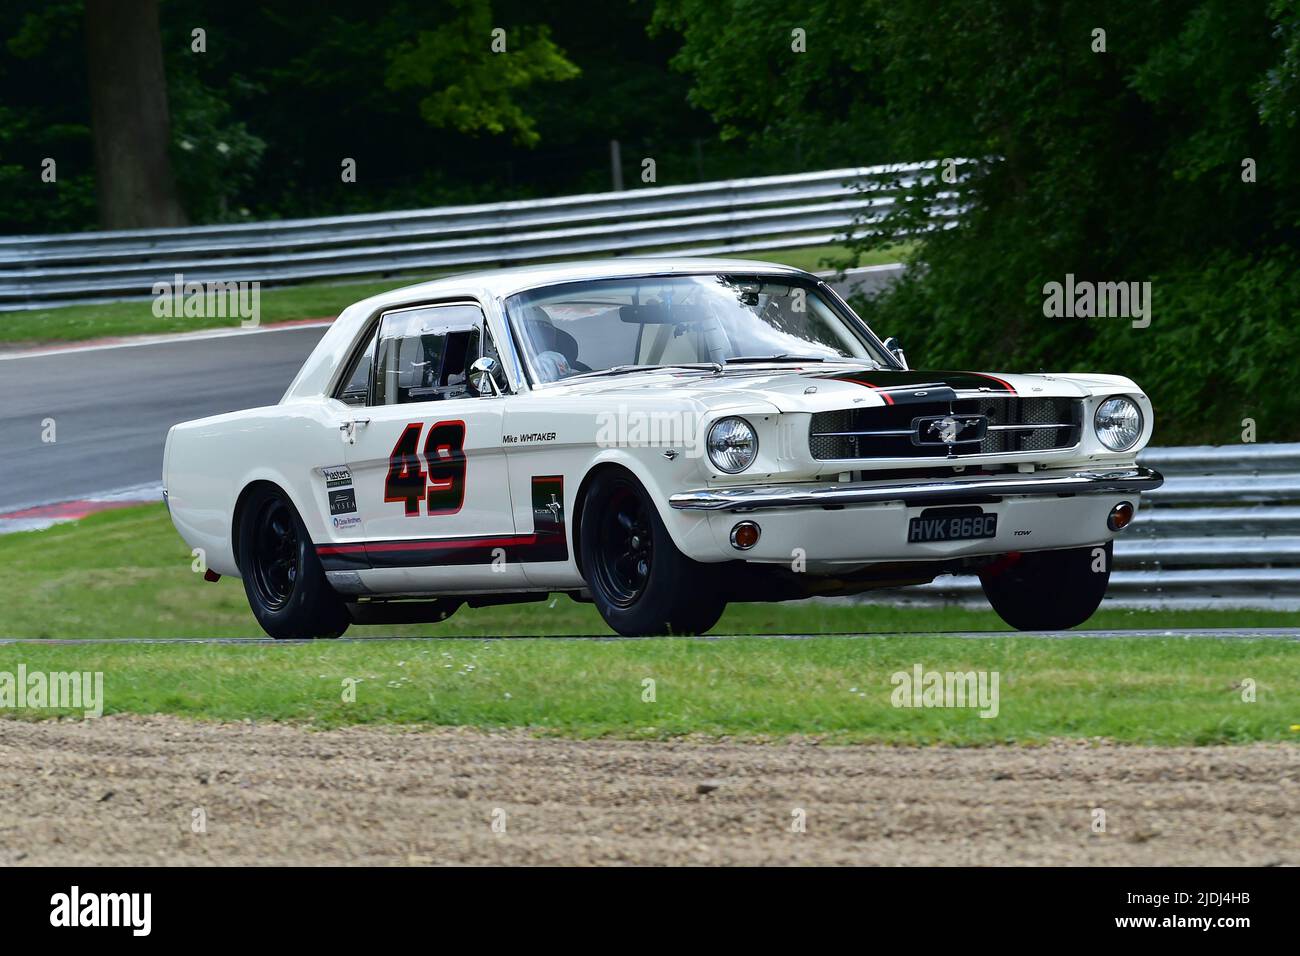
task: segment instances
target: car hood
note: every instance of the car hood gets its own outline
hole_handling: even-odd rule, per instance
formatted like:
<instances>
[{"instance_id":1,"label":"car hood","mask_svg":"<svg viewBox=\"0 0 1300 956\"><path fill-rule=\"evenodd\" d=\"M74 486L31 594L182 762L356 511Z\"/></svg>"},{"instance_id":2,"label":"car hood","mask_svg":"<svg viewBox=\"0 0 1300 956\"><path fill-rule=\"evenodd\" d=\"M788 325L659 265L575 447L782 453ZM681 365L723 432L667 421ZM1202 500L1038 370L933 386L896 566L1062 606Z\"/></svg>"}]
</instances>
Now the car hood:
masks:
<instances>
[{"instance_id":1,"label":"car hood","mask_svg":"<svg viewBox=\"0 0 1300 956\"><path fill-rule=\"evenodd\" d=\"M853 406L866 407L944 400L962 394L978 393L1024 397L1057 397L1080 398L1100 392L1135 391L1132 381L1118 376L996 373L920 370L877 370L858 365L817 363L801 366L731 368L719 374L684 369L638 372L614 377L579 380L552 386L558 390L619 400L691 399L712 405L729 406L746 402L770 404L782 412L815 411Z\"/></svg>"}]
</instances>

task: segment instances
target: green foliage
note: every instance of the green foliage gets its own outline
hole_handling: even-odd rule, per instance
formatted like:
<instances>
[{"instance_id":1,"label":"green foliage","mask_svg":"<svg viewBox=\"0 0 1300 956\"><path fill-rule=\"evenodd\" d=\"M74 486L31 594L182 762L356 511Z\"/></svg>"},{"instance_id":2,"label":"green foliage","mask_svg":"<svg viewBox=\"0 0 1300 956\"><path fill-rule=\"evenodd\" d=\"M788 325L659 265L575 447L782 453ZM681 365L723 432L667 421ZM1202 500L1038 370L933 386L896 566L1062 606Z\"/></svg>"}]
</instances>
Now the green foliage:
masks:
<instances>
[{"instance_id":1,"label":"green foliage","mask_svg":"<svg viewBox=\"0 0 1300 956\"><path fill-rule=\"evenodd\" d=\"M69 156L89 157L89 129L81 124L59 124L34 126L30 118L19 111L0 105L0 193L4 198L2 222L6 222L9 229L33 233L74 229L93 223L95 216L95 178L85 162L78 163ZM56 161L57 180L53 183L42 181L42 163L48 156Z\"/></svg>"},{"instance_id":2,"label":"green foliage","mask_svg":"<svg viewBox=\"0 0 1300 956\"><path fill-rule=\"evenodd\" d=\"M572 79L581 72L568 60L551 39L546 26L507 29L495 25L491 7L476 0L452 0L453 17L433 30L421 30L413 40L399 45L389 54L386 80L389 90L415 88L426 92L419 104L420 115L433 126L452 128L462 132L512 133L519 142L533 146L539 139L535 122L516 101L516 92L535 83ZM494 51L488 41L489 37L501 45Z\"/></svg>"},{"instance_id":3,"label":"green foliage","mask_svg":"<svg viewBox=\"0 0 1300 956\"><path fill-rule=\"evenodd\" d=\"M0 231L40 233L92 227L96 219L95 189L82 42L79 31L80 0L45 2L38 0L14 0L0 7L0 37L6 38L0 49L0 197ZM42 181L42 163L47 157L56 160L57 181L51 183Z\"/></svg>"},{"instance_id":4,"label":"green foliage","mask_svg":"<svg viewBox=\"0 0 1300 956\"><path fill-rule=\"evenodd\" d=\"M249 210L234 206L240 194L253 183L266 145L264 140L249 131L245 123L234 120L229 102L204 83L188 60L184 65L173 70L169 79L171 99L172 163L185 206L192 219L201 222L231 221L249 218Z\"/></svg>"},{"instance_id":5,"label":"green foliage","mask_svg":"<svg viewBox=\"0 0 1300 956\"><path fill-rule=\"evenodd\" d=\"M681 30L685 43L676 63L693 74L695 99L756 142L791 120L847 131L886 128L893 158L913 160L962 156L983 159L966 182L961 227L930 237L915 257L915 272L891 294L862 307L878 330L903 337L911 358L924 365L1115 372L1132 375L1154 397L1159 441L1239 441L1242 418L1257 419L1260 440L1300 439L1300 338L1293 325L1300 294L1297 278L1300 182L1297 178L1300 35L1295 3L1275 0L1116 0L1095 4L972 2L938 5L917 0L730 0L660 0L659 22ZM1123 319L1062 319L1043 316L1044 286L1069 274L1082 281L1151 282L1154 303L1150 328L1136 329ZM770 33L788 33L787 24L808 24L808 54L776 54L775 40L760 40L762 81L745 90L734 63L737 25L741 21L771 23ZM943 183L916 188L892 215L885 232L914 230L927 220L926 206ZM824 102L823 83L852 97L852 106ZM858 250L877 248L886 240L863 234ZM1105 31L1105 52L1095 51L1097 28ZM1246 182L1246 160L1253 161L1257 181ZM853 28L826 30L820 25L852 22ZM864 157L876 145L860 141Z\"/></svg>"},{"instance_id":6,"label":"green foliage","mask_svg":"<svg viewBox=\"0 0 1300 956\"><path fill-rule=\"evenodd\" d=\"M1154 319L1148 329L1133 329L1127 319L1051 319L1041 316L1042 289L1007 290L989 277L990 264L1001 261L999 245L973 247L948 236L928 240L920 258L943 257L944 266L906 276L886 298L857 302L860 313L881 333L898 335L914 363L932 367L965 367L1009 371L1095 371L1126 375L1138 382L1152 398L1156 411L1156 444L1235 444L1242 440L1243 420L1254 419L1258 442L1289 441L1300 438L1296 417L1300 380L1293 358L1300 353L1300 329L1294 319L1300 312L1300 256L1292 249L1255 257L1221 252L1193 267L1151 275Z\"/></svg>"},{"instance_id":7,"label":"green foliage","mask_svg":"<svg viewBox=\"0 0 1300 956\"><path fill-rule=\"evenodd\" d=\"M852 154L854 164L899 160L887 129L884 105L871 81L877 66L872 40L878 21L875 4L840 0L729 0L659 0L651 26L652 33L680 32L683 44L672 60L675 69L693 75L690 103L710 112L719 123L724 140L744 136L753 144L775 141L798 149L806 169L841 164ZM807 52L795 52L796 30L802 30Z\"/></svg>"},{"instance_id":8,"label":"green foliage","mask_svg":"<svg viewBox=\"0 0 1300 956\"><path fill-rule=\"evenodd\" d=\"M1300 8L1294 0L1276 0L1269 6L1269 17L1276 23L1275 34L1283 50L1278 62L1269 68L1256 87L1255 95L1261 117L1267 124L1275 126L1295 127L1300 119Z\"/></svg>"}]
</instances>

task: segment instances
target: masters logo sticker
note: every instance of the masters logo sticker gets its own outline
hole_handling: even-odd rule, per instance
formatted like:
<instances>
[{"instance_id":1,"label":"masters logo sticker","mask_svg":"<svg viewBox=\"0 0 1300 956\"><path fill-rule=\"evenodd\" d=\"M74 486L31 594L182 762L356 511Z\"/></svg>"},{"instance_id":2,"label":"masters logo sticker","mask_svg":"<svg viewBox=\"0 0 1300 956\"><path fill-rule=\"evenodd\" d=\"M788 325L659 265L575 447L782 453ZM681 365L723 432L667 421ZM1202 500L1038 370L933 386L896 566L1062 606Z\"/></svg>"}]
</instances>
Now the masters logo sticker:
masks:
<instances>
[{"instance_id":1,"label":"masters logo sticker","mask_svg":"<svg viewBox=\"0 0 1300 956\"><path fill-rule=\"evenodd\" d=\"M327 488L338 488L352 485L352 478L349 467L344 466L326 466L321 469L324 476Z\"/></svg>"}]
</instances>

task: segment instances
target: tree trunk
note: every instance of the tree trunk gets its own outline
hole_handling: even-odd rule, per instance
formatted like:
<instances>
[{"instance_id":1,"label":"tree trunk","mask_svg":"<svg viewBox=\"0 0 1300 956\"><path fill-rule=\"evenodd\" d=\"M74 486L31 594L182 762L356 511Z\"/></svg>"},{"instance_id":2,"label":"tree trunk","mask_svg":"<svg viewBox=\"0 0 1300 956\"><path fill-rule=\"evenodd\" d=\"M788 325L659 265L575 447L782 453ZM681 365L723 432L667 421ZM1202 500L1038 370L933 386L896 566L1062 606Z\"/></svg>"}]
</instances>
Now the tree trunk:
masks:
<instances>
[{"instance_id":1,"label":"tree trunk","mask_svg":"<svg viewBox=\"0 0 1300 956\"><path fill-rule=\"evenodd\" d=\"M169 158L170 127L157 0L85 0L85 27L94 152L100 223L107 230L185 225L186 221Z\"/></svg>"}]
</instances>

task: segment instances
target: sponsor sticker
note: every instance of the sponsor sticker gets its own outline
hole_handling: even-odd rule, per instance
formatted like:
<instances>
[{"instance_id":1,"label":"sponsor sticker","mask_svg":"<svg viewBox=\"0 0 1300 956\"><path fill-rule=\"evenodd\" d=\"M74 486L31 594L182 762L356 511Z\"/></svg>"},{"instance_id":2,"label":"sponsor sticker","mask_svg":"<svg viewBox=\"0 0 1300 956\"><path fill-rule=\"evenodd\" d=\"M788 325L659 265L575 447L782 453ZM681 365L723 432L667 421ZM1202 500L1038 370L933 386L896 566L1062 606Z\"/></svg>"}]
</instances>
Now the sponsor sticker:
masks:
<instances>
[{"instance_id":1,"label":"sponsor sticker","mask_svg":"<svg viewBox=\"0 0 1300 956\"><path fill-rule=\"evenodd\" d=\"M337 489L328 492L330 510L331 516L337 516L356 513L357 509L355 492L352 487Z\"/></svg>"},{"instance_id":2,"label":"sponsor sticker","mask_svg":"<svg viewBox=\"0 0 1300 956\"><path fill-rule=\"evenodd\" d=\"M347 466L327 466L321 469L325 479L327 488L339 488L352 485L352 478L350 470Z\"/></svg>"}]
</instances>

